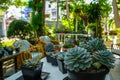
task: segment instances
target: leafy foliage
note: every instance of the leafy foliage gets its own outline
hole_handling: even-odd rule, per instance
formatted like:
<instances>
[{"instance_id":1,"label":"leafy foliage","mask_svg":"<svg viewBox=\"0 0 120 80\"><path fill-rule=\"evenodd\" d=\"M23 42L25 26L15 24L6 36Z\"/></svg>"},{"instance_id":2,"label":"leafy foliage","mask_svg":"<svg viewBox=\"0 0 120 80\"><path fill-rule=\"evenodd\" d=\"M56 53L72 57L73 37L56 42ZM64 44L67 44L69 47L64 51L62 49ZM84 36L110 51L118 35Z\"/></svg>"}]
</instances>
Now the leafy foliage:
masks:
<instances>
[{"instance_id":1,"label":"leafy foliage","mask_svg":"<svg viewBox=\"0 0 120 80\"><path fill-rule=\"evenodd\" d=\"M44 35L44 14L43 16L44 12L43 9L44 11L44 0L34 0L29 2L29 7L32 8L33 12L32 11L32 15L31 24L33 28L34 26L34 36L37 37L43 35Z\"/></svg>"},{"instance_id":2,"label":"leafy foliage","mask_svg":"<svg viewBox=\"0 0 120 80\"><path fill-rule=\"evenodd\" d=\"M8 28L7 35L9 37L18 37L24 39L25 39L25 37L29 36L29 38L32 34L32 29L31 25L27 22L22 20L15 20L11 22Z\"/></svg>"},{"instance_id":3,"label":"leafy foliage","mask_svg":"<svg viewBox=\"0 0 120 80\"><path fill-rule=\"evenodd\" d=\"M26 0L22 1L24 0L0 0L0 9L5 10L6 10L10 7L8 6L14 5L18 7L23 6L28 4L27 1L28 0L24 1Z\"/></svg>"}]
</instances>

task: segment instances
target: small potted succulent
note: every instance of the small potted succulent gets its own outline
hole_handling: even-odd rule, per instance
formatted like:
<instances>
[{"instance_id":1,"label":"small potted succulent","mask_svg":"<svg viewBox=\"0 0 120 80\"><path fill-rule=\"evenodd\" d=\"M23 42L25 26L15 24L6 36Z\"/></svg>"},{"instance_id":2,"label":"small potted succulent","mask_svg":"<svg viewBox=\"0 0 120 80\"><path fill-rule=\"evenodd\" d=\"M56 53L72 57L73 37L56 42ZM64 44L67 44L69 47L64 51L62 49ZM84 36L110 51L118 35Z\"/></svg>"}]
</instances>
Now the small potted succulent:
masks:
<instances>
[{"instance_id":1,"label":"small potted succulent","mask_svg":"<svg viewBox=\"0 0 120 80\"><path fill-rule=\"evenodd\" d=\"M67 51L67 49L72 48L76 46L76 40L72 39L68 39L68 41L67 39L63 45L63 51Z\"/></svg>"},{"instance_id":2,"label":"small potted succulent","mask_svg":"<svg viewBox=\"0 0 120 80\"><path fill-rule=\"evenodd\" d=\"M43 62L39 61L41 60L32 59L28 59L28 61L27 59L21 67L22 72L24 80L43 80L41 78L41 74L42 70Z\"/></svg>"},{"instance_id":3,"label":"small potted succulent","mask_svg":"<svg viewBox=\"0 0 120 80\"><path fill-rule=\"evenodd\" d=\"M105 77L108 72L109 74L109 70L114 67L113 62L114 64L115 59L112 53L108 50L107 49L105 45L104 44L103 40L98 38L94 38L94 39L89 40L87 43L83 44L78 47L70 48L66 53L64 58L64 62L68 71L68 76L70 79L71 80L89 80L87 79L92 80L105 80Z\"/></svg>"},{"instance_id":4,"label":"small potted succulent","mask_svg":"<svg viewBox=\"0 0 120 80\"><path fill-rule=\"evenodd\" d=\"M47 62L49 62L53 64L51 65L57 66L58 65L57 62L57 58L56 60L57 53L56 55L54 51L54 47L53 43L49 42L48 43L47 42L45 46L46 56Z\"/></svg>"},{"instance_id":5,"label":"small potted succulent","mask_svg":"<svg viewBox=\"0 0 120 80\"><path fill-rule=\"evenodd\" d=\"M64 57L66 53L67 52L59 52L57 57L57 61L59 69L63 74L68 72L67 71L67 70L64 64Z\"/></svg>"}]
</instances>

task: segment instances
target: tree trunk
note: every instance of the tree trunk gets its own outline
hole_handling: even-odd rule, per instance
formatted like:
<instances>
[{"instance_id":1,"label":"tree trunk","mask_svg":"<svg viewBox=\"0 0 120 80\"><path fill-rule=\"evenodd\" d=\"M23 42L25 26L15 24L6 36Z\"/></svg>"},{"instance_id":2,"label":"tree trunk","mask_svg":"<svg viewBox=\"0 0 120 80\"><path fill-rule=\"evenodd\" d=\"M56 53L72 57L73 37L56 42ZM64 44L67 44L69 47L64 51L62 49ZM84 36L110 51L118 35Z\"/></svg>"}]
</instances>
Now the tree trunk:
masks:
<instances>
[{"instance_id":1,"label":"tree trunk","mask_svg":"<svg viewBox=\"0 0 120 80\"><path fill-rule=\"evenodd\" d=\"M115 25L116 27L120 27L120 18L117 5L116 0L114 0L112 1L113 9L114 17Z\"/></svg>"},{"instance_id":2,"label":"tree trunk","mask_svg":"<svg viewBox=\"0 0 120 80\"><path fill-rule=\"evenodd\" d=\"M43 21L42 26L43 34L41 35L45 35L45 4L46 0L43 0L43 7L42 11Z\"/></svg>"}]
</instances>

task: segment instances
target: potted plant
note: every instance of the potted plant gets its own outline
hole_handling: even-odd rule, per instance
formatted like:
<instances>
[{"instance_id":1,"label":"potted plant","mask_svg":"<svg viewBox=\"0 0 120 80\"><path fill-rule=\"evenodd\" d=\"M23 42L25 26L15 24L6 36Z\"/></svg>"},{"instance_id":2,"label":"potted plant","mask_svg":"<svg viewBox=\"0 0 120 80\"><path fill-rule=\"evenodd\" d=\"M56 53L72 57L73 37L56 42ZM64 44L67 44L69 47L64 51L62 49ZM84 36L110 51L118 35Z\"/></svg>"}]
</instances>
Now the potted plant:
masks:
<instances>
[{"instance_id":1,"label":"potted plant","mask_svg":"<svg viewBox=\"0 0 120 80\"><path fill-rule=\"evenodd\" d=\"M92 80L105 80L105 77L107 73L108 73L110 69L114 67L113 62L114 64L115 58L114 59L113 54L108 50L107 49L103 42L103 40L98 38L94 38L94 39L89 40L87 43L83 44L78 47L70 48L66 53L64 58L64 62L68 71L68 77L72 80L89 80L87 79Z\"/></svg>"},{"instance_id":2,"label":"potted plant","mask_svg":"<svg viewBox=\"0 0 120 80\"><path fill-rule=\"evenodd\" d=\"M43 62L39 61L41 60L32 59L28 59L28 61L27 59L21 67L22 72L24 80L43 80L41 78L41 74L42 70Z\"/></svg>"},{"instance_id":3,"label":"potted plant","mask_svg":"<svg viewBox=\"0 0 120 80\"><path fill-rule=\"evenodd\" d=\"M13 50L12 46L6 46L5 45L4 50L6 50L10 56L11 55L13 54Z\"/></svg>"},{"instance_id":4,"label":"potted plant","mask_svg":"<svg viewBox=\"0 0 120 80\"><path fill-rule=\"evenodd\" d=\"M0 57L1 59L4 55L4 53L3 49L0 48Z\"/></svg>"},{"instance_id":5,"label":"potted plant","mask_svg":"<svg viewBox=\"0 0 120 80\"><path fill-rule=\"evenodd\" d=\"M75 47L77 45L76 40L72 39L68 39L68 41L67 39L63 45L63 51L67 51L67 49Z\"/></svg>"},{"instance_id":6,"label":"potted plant","mask_svg":"<svg viewBox=\"0 0 120 80\"><path fill-rule=\"evenodd\" d=\"M56 60L57 53L56 55L54 51L54 47L53 43L49 42L48 43L47 42L45 46L46 56L47 62L51 62L53 64L51 65L57 66L58 65L57 62L57 58Z\"/></svg>"},{"instance_id":7,"label":"potted plant","mask_svg":"<svg viewBox=\"0 0 120 80\"><path fill-rule=\"evenodd\" d=\"M65 52L59 52L57 57L57 61L59 69L63 74L68 72L67 71L67 70L64 64L64 60Z\"/></svg>"}]
</instances>

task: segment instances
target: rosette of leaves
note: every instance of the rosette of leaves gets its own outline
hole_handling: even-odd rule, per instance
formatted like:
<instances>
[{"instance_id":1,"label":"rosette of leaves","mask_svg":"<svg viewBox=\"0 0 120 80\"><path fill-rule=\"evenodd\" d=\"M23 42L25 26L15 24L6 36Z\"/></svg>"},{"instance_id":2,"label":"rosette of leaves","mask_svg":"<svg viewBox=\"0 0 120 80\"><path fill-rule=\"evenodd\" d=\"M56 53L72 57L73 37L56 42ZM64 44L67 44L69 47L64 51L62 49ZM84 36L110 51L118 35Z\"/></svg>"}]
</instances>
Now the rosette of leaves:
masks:
<instances>
[{"instance_id":1,"label":"rosette of leaves","mask_svg":"<svg viewBox=\"0 0 120 80\"><path fill-rule=\"evenodd\" d=\"M46 43L45 47L45 51L48 52L53 52L54 51L54 47L53 43L49 42L47 43Z\"/></svg>"},{"instance_id":2,"label":"rosette of leaves","mask_svg":"<svg viewBox=\"0 0 120 80\"><path fill-rule=\"evenodd\" d=\"M59 52L57 58L60 60L64 60L64 59L66 52Z\"/></svg>"},{"instance_id":3,"label":"rosette of leaves","mask_svg":"<svg viewBox=\"0 0 120 80\"><path fill-rule=\"evenodd\" d=\"M94 38L90 40L82 47L86 48L89 52L95 52L101 50L106 50L107 49L105 45L103 40L99 38Z\"/></svg>"},{"instance_id":4,"label":"rosette of leaves","mask_svg":"<svg viewBox=\"0 0 120 80\"><path fill-rule=\"evenodd\" d=\"M25 61L23 65L24 66L31 68L35 68L39 66L42 62L39 60L31 59L29 59Z\"/></svg>"},{"instance_id":5,"label":"rosette of leaves","mask_svg":"<svg viewBox=\"0 0 120 80\"><path fill-rule=\"evenodd\" d=\"M89 51L88 53L86 49L78 47L74 47L76 48L70 48L66 53L64 58L64 62L68 70L78 72L81 70L85 70L91 67L92 59L90 54Z\"/></svg>"},{"instance_id":6,"label":"rosette of leaves","mask_svg":"<svg viewBox=\"0 0 120 80\"><path fill-rule=\"evenodd\" d=\"M115 58L112 53L108 50L100 50L102 51L98 51L94 56L93 54L94 64L93 62L94 67L96 67L98 69L103 65L107 67L108 68L113 68L115 66L113 64L115 60Z\"/></svg>"}]
</instances>

